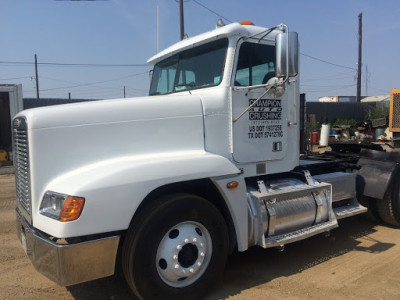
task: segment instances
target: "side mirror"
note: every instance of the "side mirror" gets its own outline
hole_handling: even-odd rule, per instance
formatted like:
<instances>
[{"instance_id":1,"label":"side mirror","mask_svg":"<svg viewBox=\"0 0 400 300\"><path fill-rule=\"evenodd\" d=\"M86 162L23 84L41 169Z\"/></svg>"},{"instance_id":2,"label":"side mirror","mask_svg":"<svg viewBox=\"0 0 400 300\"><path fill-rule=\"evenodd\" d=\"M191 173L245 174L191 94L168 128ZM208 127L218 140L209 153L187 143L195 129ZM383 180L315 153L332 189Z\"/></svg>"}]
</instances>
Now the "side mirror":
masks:
<instances>
[{"instance_id":1,"label":"side mirror","mask_svg":"<svg viewBox=\"0 0 400 300\"><path fill-rule=\"evenodd\" d=\"M288 76L289 77L296 76L298 73L298 34L295 32L289 32L288 41L287 40L287 33L278 33L275 39L276 47L276 77L284 77ZM287 63L289 67L287 74ZM287 50L288 52L288 61L287 58Z\"/></svg>"}]
</instances>

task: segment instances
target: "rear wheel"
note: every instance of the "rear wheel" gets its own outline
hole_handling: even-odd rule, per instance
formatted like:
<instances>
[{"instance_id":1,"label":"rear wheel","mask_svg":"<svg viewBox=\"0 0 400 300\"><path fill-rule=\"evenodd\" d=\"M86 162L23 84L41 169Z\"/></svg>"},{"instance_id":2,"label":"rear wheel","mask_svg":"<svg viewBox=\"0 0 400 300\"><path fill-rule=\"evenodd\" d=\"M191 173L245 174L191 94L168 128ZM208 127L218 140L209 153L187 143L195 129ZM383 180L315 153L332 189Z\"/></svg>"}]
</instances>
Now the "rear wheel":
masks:
<instances>
[{"instance_id":1,"label":"rear wheel","mask_svg":"<svg viewBox=\"0 0 400 300\"><path fill-rule=\"evenodd\" d=\"M176 194L160 198L146 207L132 223L127 233L122 252L122 265L125 277L132 290L140 297L144 299L200 299L221 276L224 268L228 250L228 231L222 215L211 203L200 197L186 194Z\"/></svg>"},{"instance_id":2,"label":"rear wheel","mask_svg":"<svg viewBox=\"0 0 400 300\"><path fill-rule=\"evenodd\" d=\"M377 204L378 212L380 217L385 223L399 227L400 227L400 177L395 175L392 182L389 187L385 194L384 198L381 200L377 200Z\"/></svg>"},{"instance_id":3,"label":"rear wheel","mask_svg":"<svg viewBox=\"0 0 400 300\"><path fill-rule=\"evenodd\" d=\"M357 198L358 202L365 207L369 208L368 209L368 211L365 215L365 217L371 221L379 221L381 220L378 212L377 203L379 200L365 196L361 195L360 194Z\"/></svg>"}]
</instances>

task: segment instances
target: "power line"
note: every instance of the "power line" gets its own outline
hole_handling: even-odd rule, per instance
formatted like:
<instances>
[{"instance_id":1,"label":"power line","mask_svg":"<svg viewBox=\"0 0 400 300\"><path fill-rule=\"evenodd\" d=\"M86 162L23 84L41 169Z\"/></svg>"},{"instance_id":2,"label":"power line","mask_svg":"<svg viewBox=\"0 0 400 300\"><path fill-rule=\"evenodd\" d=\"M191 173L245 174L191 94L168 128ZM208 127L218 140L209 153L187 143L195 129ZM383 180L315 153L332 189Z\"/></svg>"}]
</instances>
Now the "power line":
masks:
<instances>
[{"instance_id":1,"label":"power line","mask_svg":"<svg viewBox=\"0 0 400 300\"><path fill-rule=\"evenodd\" d=\"M22 77L9 78L5 78L1 79L0 80L1 81L16 80L19 79L34 78L31 76L26 76Z\"/></svg>"},{"instance_id":2,"label":"power line","mask_svg":"<svg viewBox=\"0 0 400 300\"><path fill-rule=\"evenodd\" d=\"M231 23L235 23L234 22L225 17L211 9L197 1L196 0L192 0L193 2L207 10L221 18Z\"/></svg>"},{"instance_id":3,"label":"power line","mask_svg":"<svg viewBox=\"0 0 400 300\"><path fill-rule=\"evenodd\" d=\"M334 63L318 58L301 52L299 53L304 56L321 62L334 66L357 71L357 69L355 68L350 67Z\"/></svg>"},{"instance_id":4,"label":"power line","mask_svg":"<svg viewBox=\"0 0 400 300\"><path fill-rule=\"evenodd\" d=\"M37 65L50 66L68 66L89 67L148 67L148 65L146 64L98 64L92 63L94 64L84 63L67 63L47 62L38 62ZM35 63L33 62L19 61L0 61L0 64L15 65L35 65Z\"/></svg>"},{"instance_id":5,"label":"power line","mask_svg":"<svg viewBox=\"0 0 400 300\"><path fill-rule=\"evenodd\" d=\"M351 86L355 86L355 84L347 85L316 85L304 84L301 86L305 87L322 88L329 88L327 89L332 88L332 89L336 88L339 88L346 87L346 88Z\"/></svg>"},{"instance_id":6,"label":"power line","mask_svg":"<svg viewBox=\"0 0 400 300\"><path fill-rule=\"evenodd\" d=\"M323 76L316 78L310 78L302 77L301 79L301 83L302 85L306 83L320 82L337 80L346 78L353 78L354 74L354 73L353 69L352 71L348 71L343 73L332 74L327 76Z\"/></svg>"},{"instance_id":7,"label":"power line","mask_svg":"<svg viewBox=\"0 0 400 300\"><path fill-rule=\"evenodd\" d=\"M370 89L372 89L386 93L386 94L390 94L390 89L388 90L377 88L369 86Z\"/></svg>"},{"instance_id":8,"label":"power line","mask_svg":"<svg viewBox=\"0 0 400 300\"><path fill-rule=\"evenodd\" d=\"M334 87L330 87L314 90L303 90L303 92L308 93L317 93L331 91L341 90L350 88L356 86L356 84L351 84L353 85L347 85Z\"/></svg>"},{"instance_id":9,"label":"power line","mask_svg":"<svg viewBox=\"0 0 400 300\"><path fill-rule=\"evenodd\" d=\"M42 76L41 75L42 80L43 78L45 79L60 82L71 84L75 86L75 85L79 85L79 83L53 78ZM110 90L121 89L118 87L112 86L96 86L93 90L103 89L104 90ZM126 88L127 90L131 89L141 91L148 91L148 89L137 89L128 87ZM120 79L128 78L133 75L128 75L127 77L121 78ZM86 91L89 89L85 89ZM110 81L114 81L114 78L113 80Z\"/></svg>"},{"instance_id":10,"label":"power line","mask_svg":"<svg viewBox=\"0 0 400 300\"><path fill-rule=\"evenodd\" d=\"M88 86L96 84L99 84L108 82L115 81L127 78L129 78L145 74L148 74L148 71L144 72L131 75L118 78L109 80L102 81L96 82L87 83L70 86L58 87L46 89L42 89L41 91L48 91L62 89L67 89L79 87Z\"/></svg>"}]
</instances>

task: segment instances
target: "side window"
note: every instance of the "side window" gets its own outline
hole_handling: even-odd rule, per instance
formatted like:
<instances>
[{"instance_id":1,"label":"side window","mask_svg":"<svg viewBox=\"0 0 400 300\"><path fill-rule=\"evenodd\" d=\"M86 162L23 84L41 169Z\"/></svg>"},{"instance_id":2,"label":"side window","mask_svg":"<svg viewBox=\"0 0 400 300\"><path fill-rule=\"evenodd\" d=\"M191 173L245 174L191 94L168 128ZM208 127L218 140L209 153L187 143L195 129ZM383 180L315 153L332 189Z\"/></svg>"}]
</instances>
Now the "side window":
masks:
<instances>
[{"instance_id":1,"label":"side window","mask_svg":"<svg viewBox=\"0 0 400 300\"><path fill-rule=\"evenodd\" d=\"M235 86L248 86L264 84L271 78L275 76L275 47L273 46L245 42L241 46L239 52L239 56L235 80Z\"/></svg>"},{"instance_id":2,"label":"side window","mask_svg":"<svg viewBox=\"0 0 400 300\"><path fill-rule=\"evenodd\" d=\"M178 63L177 57L168 61L168 64L164 64L156 65L154 69L153 76L156 80L152 80L151 85L151 95L156 95L169 93L173 91L174 85L175 76Z\"/></svg>"}]
</instances>

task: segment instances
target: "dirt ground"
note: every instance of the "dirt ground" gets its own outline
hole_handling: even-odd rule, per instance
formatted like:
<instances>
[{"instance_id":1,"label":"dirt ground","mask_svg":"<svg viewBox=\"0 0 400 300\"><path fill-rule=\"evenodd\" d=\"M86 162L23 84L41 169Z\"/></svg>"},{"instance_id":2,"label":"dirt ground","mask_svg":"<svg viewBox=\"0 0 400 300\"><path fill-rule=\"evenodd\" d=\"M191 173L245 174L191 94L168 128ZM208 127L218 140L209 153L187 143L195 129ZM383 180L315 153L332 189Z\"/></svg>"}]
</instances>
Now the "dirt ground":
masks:
<instances>
[{"instance_id":1,"label":"dirt ground","mask_svg":"<svg viewBox=\"0 0 400 300\"><path fill-rule=\"evenodd\" d=\"M273 249L253 248L246 252L230 256L224 276L215 290L210 293L207 299L305 299L400 299L400 230L377 224L366 219L361 215L340 222L340 227L332 231L329 237L317 236L307 240L288 245L283 253ZM13 175L0 175L0 299L135 299L122 278L114 276L66 288L58 286L34 270L23 250L16 236L15 221L15 188Z\"/></svg>"}]
</instances>

